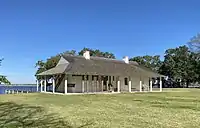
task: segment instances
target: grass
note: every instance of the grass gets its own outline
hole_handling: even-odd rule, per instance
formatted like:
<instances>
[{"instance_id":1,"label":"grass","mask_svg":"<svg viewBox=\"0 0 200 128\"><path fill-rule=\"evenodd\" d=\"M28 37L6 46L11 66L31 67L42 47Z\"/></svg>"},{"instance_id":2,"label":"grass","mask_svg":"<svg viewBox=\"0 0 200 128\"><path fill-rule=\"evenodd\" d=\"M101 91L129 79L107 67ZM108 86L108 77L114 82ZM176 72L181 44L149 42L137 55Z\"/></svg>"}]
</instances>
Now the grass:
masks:
<instances>
[{"instance_id":1,"label":"grass","mask_svg":"<svg viewBox=\"0 0 200 128\"><path fill-rule=\"evenodd\" d=\"M26 94L0 95L0 128L3 127L13 128L18 127L22 127L57 128L81 128L83 127L110 128L126 127L137 128L190 128L194 127L195 128L200 126L200 90L196 89L169 89L164 91L166 92L146 93L121 94L105 95L71 95L71 96L44 94Z\"/></svg>"}]
</instances>

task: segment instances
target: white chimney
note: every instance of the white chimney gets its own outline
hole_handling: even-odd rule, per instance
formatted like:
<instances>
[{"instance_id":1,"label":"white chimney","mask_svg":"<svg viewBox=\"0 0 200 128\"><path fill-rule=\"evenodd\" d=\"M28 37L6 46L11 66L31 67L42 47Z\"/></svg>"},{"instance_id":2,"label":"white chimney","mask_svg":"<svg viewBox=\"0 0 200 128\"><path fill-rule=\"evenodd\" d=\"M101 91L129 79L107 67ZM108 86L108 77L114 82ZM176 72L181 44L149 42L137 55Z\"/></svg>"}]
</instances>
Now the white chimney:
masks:
<instances>
[{"instance_id":1,"label":"white chimney","mask_svg":"<svg viewBox=\"0 0 200 128\"><path fill-rule=\"evenodd\" d=\"M125 63L129 64L129 60L128 56L125 56L123 59Z\"/></svg>"},{"instance_id":2,"label":"white chimney","mask_svg":"<svg viewBox=\"0 0 200 128\"><path fill-rule=\"evenodd\" d=\"M83 55L85 58L86 59L90 59L90 52L89 51L85 51L83 54Z\"/></svg>"}]
</instances>

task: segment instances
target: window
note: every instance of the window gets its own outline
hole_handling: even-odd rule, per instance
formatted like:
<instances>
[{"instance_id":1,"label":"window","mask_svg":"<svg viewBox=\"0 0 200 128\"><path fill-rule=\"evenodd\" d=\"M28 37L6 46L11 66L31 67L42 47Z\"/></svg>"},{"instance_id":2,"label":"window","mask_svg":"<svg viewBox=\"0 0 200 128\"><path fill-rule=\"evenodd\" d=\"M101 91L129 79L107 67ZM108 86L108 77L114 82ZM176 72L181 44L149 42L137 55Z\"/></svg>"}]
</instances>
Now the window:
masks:
<instances>
[{"instance_id":1,"label":"window","mask_svg":"<svg viewBox=\"0 0 200 128\"><path fill-rule=\"evenodd\" d=\"M128 78L124 78L124 85L128 85Z\"/></svg>"},{"instance_id":2,"label":"window","mask_svg":"<svg viewBox=\"0 0 200 128\"><path fill-rule=\"evenodd\" d=\"M92 81L97 80L98 82L98 75L93 75L92 77Z\"/></svg>"},{"instance_id":3,"label":"window","mask_svg":"<svg viewBox=\"0 0 200 128\"><path fill-rule=\"evenodd\" d=\"M80 75L71 75L74 76L82 76Z\"/></svg>"},{"instance_id":4,"label":"window","mask_svg":"<svg viewBox=\"0 0 200 128\"><path fill-rule=\"evenodd\" d=\"M107 75L105 78L104 76L104 81L108 81L109 80Z\"/></svg>"},{"instance_id":5,"label":"window","mask_svg":"<svg viewBox=\"0 0 200 128\"><path fill-rule=\"evenodd\" d=\"M116 81L114 79L115 77L113 75L113 81Z\"/></svg>"},{"instance_id":6,"label":"window","mask_svg":"<svg viewBox=\"0 0 200 128\"><path fill-rule=\"evenodd\" d=\"M71 87L75 88L75 84L67 84L67 87Z\"/></svg>"},{"instance_id":7,"label":"window","mask_svg":"<svg viewBox=\"0 0 200 128\"><path fill-rule=\"evenodd\" d=\"M84 81L88 80L88 75L82 75L82 80L86 80Z\"/></svg>"}]
</instances>

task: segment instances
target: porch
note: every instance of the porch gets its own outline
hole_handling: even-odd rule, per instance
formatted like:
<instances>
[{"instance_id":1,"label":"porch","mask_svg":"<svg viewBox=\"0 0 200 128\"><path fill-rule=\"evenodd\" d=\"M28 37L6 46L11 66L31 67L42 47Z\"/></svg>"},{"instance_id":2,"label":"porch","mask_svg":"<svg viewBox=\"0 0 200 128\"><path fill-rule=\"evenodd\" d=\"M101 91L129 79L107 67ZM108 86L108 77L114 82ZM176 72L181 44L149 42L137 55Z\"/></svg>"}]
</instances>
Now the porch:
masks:
<instances>
[{"instance_id":1,"label":"porch","mask_svg":"<svg viewBox=\"0 0 200 128\"><path fill-rule=\"evenodd\" d=\"M44 77L44 78L40 80L37 80L37 91L38 91L40 86L40 88L41 92L45 93L62 94L101 94L127 92L139 92L148 91L152 92L153 90L152 81L148 78L141 80L141 78L132 77L112 76L89 75L80 75L64 74L60 74L58 75L54 75L50 78L52 79L46 79L49 77L45 76ZM160 86L159 91L162 91L162 81L160 81Z\"/></svg>"}]
</instances>

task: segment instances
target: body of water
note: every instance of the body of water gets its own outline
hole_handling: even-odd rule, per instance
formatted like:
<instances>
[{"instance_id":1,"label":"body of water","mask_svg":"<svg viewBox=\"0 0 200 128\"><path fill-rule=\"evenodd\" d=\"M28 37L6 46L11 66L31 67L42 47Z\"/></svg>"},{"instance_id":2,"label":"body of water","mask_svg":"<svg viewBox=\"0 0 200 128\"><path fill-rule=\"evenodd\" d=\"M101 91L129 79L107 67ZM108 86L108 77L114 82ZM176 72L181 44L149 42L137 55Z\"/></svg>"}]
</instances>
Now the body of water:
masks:
<instances>
[{"instance_id":1,"label":"body of water","mask_svg":"<svg viewBox=\"0 0 200 128\"><path fill-rule=\"evenodd\" d=\"M0 94L6 94L6 92L10 91L14 92L12 91L17 92L18 91L19 92L23 92L21 91L26 92L32 93L33 92L37 92L37 86L22 85L0 85ZM39 90L40 92L40 89Z\"/></svg>"},{"instance_id":2,"label":"body of water","mask_svg":"<svg viewBox=\"0 0 200 128\"><path fill-rule=\"evenodd\" d=\"M32 93L37 92L37 86L35 85L0 85L0 94L7 94L8 92L17 93L17 92L19 93L23 92L25 93L29 92L27 93ZM52 91L52 87L51 86L47 86L47 91ZM39 86L38 90L39 92L41 91L41 87ZM44 86L43 89L44 91Z\"/></svg>"}]
</instances>

